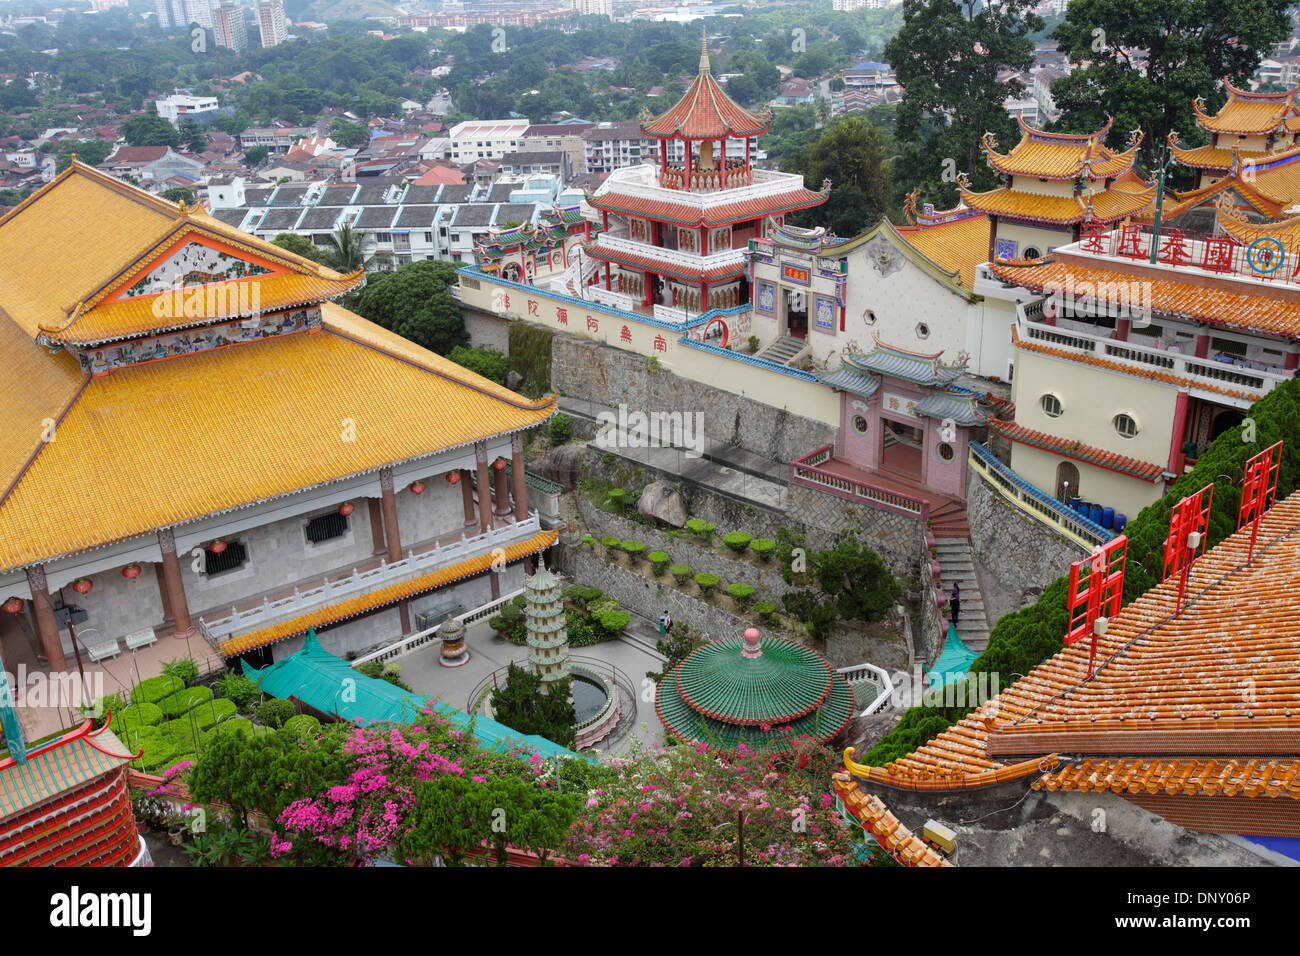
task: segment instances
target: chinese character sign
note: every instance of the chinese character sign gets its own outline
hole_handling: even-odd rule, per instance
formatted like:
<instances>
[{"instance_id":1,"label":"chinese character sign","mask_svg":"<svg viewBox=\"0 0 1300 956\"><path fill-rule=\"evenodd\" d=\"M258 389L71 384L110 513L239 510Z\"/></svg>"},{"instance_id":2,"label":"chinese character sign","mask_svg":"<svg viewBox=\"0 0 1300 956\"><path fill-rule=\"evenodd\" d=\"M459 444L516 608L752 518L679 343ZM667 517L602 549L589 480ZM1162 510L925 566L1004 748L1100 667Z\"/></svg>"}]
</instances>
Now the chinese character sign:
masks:
<instances>
[{"instance_id":1,"label":"chinese character sign","mask_svg":"<svg viewBox=\"0 0 1300 956\"><path fill-rule=\"evenodd\" d=\"M1253 457L1247 462L1243 478L1242 491L1237 529L1241 530L1248 522L1251 526L1251 535L1248 562L1253 560L1253 551L1261 518L1274 501L1281 462L1281 440Z\"/></svg>"},{"instance_id":2,"label":"chinese character sign","mask_svg":"<svg viewBox=\"0 0 1300 956\"><path fill-rule=\"evenodd\" d=\"M1204 554L1208 537L1208 525L1214 487L1211 483L1192 496L1183 498L1172 510L1168 536L1164 544L1164 564L1162 581L1166 581L1174 574L1179 574L1179 587L1176 609L1181 610L1186 584L1191 567L1199 557Z\"/></svg>"},{"instance_id":3,"label":"chinese character sign","mask_svg":"<svg viewBox=\"0 0 1300 956\"><path fill-rule=\"evenodd\" d=\"M1120 535L1096 550L1091 556L1071 565L1067 596L1068 623L1064 643L1069 646L1087 637L1091 637L1088 674L1092 677L1095 660L1099 619L1113 617L1121 607L1127 542L1127 536Z\"/></svg>"}]
</instances>

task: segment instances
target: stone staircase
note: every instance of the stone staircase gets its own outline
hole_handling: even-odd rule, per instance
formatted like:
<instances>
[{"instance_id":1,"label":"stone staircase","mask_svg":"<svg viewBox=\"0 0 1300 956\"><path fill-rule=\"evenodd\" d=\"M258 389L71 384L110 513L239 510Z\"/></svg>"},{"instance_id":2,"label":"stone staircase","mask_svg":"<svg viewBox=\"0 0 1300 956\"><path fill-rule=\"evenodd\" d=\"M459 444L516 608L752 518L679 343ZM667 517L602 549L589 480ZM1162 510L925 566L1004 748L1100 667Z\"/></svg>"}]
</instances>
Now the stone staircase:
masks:
<instances>
[{"instance_id":1,"label":"stone staircase","mask_svg":"<svg viewBox=\"0 0 1300 956\"><path fill-rule=\"evenodd\" d=\"M928 515L931 531L937 539L969 539L970 532L964 504L956 500L946 500L932 505Z\"/></svg>"},{"instance_id":2,"label":"stone staircase","mask_svg":"<svg viewBox=\"0 0 1300 956\"><path fill-rule=\"evenodd\" d=\"M780 364L787 365L797 355L804 350L807 342L803 339L792 336L786 336L777 340L758 353L756 357L768 360Z\"/></svg>"},{"instance_id":3,"label":"stone staircase","mask_svg":"<svg viewBox=\"0 0 1300 956\"><path fill-rule=\"evenodd\" d=\"M979 584L974 565L972 548L968 537L944 537L936 530L936 551L940 566L941 582L945 594L950 594L953 583L960 585L961 605L957 633L969 649L981 653L987 646L989 634L989 625Z\"/></svg>"}]
</instances>

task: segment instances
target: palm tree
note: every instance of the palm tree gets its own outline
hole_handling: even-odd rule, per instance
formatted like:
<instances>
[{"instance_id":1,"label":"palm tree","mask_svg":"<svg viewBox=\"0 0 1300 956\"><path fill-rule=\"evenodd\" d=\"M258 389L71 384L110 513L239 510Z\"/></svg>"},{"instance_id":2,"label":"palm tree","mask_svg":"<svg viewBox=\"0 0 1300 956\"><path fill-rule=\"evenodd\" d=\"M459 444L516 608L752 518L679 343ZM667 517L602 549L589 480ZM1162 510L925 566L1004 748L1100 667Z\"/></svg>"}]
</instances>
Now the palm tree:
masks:
<instances>
[{"instance_id":1,"label":"palm tree","mask_svg":"<svg viewBox=\"0 0 1300 956\"><path fill-rule=\"evenodd\" d=\"M355 231L350 224L344 224L327 237L327 243L322 252L323 263L342 274L349 274L360 269L369 269L378 264L389 262L387 256L367 256L367 248L370 244L369 237L363 233Z\"/></svg>"}]
</instances>

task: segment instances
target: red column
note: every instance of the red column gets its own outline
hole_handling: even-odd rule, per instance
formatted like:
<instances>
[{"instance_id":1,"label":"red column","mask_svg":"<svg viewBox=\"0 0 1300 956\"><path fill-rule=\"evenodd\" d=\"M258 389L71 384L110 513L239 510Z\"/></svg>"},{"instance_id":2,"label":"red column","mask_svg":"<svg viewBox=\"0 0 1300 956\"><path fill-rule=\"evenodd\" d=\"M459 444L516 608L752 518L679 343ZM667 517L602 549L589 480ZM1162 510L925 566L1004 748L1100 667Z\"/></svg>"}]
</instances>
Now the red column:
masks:
<instances>
[{"instance_id":1,"label":"red column","mask_svg":"<svg viewBox=\"0 0 1300 956\"><path fill-rule=\"evenodd\" d=\"M67 667L48 589L43 565L38 565L27 569L27 580L32 595L33 613L38 641L42 655L46 658L50 671L62 671Z\"/></svg>"},{"instance_id":2,"label":"red column","mask_svg":"<svg viewBox=\"0 0 1300 956\"><path fill-rule=\"evenodd\" d=\"M706 256L709 255L709 229L706 225L701 228L701 240L702 256Z\"/></svg>"},{"instance_id":3,"label":"red column","mask_svg":"<svg viewBox=\"0 0 1300 956\"><path fill-rule=\"evenodd\" d=\"M367 502L372 534L372 555L377 556L385 554L387 550L381 502L375 498L368 498Z\"/></svg>"},{"instance_id":4,"label":"red column","mask_svg":"<svg viewBox=\"0 0 1300 956\"><path fill-rule=\"evenodd\" d=\"M1300 350L1293 346L1290 350L1286 352L1284 359L1284 368L1291 370L1300 368Z\"/></svg>"},{"instance_id":5,"label":"red column","mask_svg":"<svg viewBox=\"0 0 1300 956\"><path fill-rule=\"evenodd\" d=\"M386 536L388 561L394 562L402 559L400 536L397 516L392 472L391 468L383 468L380 473L380 480L382 496L382 509Z\"/></svg>"},{"instance_id":6,"label":"red column","mask_svg":"<svg viewBox=\"0 0 1300 956\"><path fill-rule=\"evenodd\" d=\"M511 509L503 459L499 459L493 462L495 507L494 512L495 516L503 517L510 514Z\"/></svg>"},{"instance_id":7,"label":"red column","mask_svg":"<svg viewBox=\"0 0 1300 956\"><path fill-rule=\"evenodd\" d=\"M528 517L527 506L527 493L525 464L523 458L523 444L521 435L517 433L512 436L511 442L512 462L512 473L514 486L515 516L517 521L524 521Z\"/></svg>"},{"instance_id":8,"label":"red column","mask_svg":"<svg viewBox=\"0 0 1300 956\"><path fill-rule=\"evenodd\" d=\"M464 510L464 525L469 528L478 523L475 511L474 497L470 471L466 469L459 470Z\"/></svg>"},{"instance_id":9,"label":"red column","mask_svg":"<svg viewBox=\"0 0 1300 956\"><path fill-rule=\"evenodd\" d=\"M183 638L191 637L194 632L189 612L172 529L166 528L158 531L158 537L162 559L164 579L174 620L173 636Z\"/></svg>"},{"instance_id":10,"label":"red column","mask_svg":"<svg viewBox=\"0 0 1300 956\"><path fill-rule=\"evenodd\" d=\"M708 295L708 283L704 281L701 285L701 299L700 312L706 312L710 309Z\"/></svg>"},{"instance_id":11,"label":"red column","mask_svg":"<svg viewBox=\"0 0 1300 956\"><path fill-rule=\"evenodd\" d=\"M491 526L492 510L488 471L486 444L481 441L474 444L477 469L478 499L480 532L487 532Z\"/></svg>"},{"instance_id":12,"label":"red column","mask_svg":"<svg viewBox=\"0 0 1300 956\"><path fill-rule=\"evenodd\" d=\"M159 590L163 613L162 627L170 627L174 625L174 620L170 605L170 598L166 587L162 563L155 563L153 566Z\"/></svg>"},{"instance_id":13,"label":"red column","mask_svg":"<svg viewBox=\"0 0 1300 956\"><path fill-rule=\"evenodd\" d=\"M1187 389L1180 389L1177 394L1168 466L1168 471L1176 475L1183 474L1184 458L1182 450L1186 426L1189 395Z\"/></svg>"},{"instance_id":14,"label":"red column","mask_svg":"<svg viewBox=\"0 0 1300 956\"><path fill-rule=\"evenodd\" d=\"M644 286L643 305L647 307L651 305L653 283L651 272L644 272Z\"/></svg>"},{"instance_id":15,"label":"red column","mask_svg":"<svg viewBox=\"0 0 1300 956\"><path fill-rule=\"evenodd\" d=\"M727 189L727 178L726 151L727 139L725 136L721 141L720 153L721 157L721 168L722 168L719 191Z\"/></svg>"},{"instance_id":16,"label":"red column","mask_svg":"<svg viewBox=\"0 0 1300 956\"><path fill-rule=\"evenodd\" d=\"M1203 359L1207 358L1210 345L1210 336L1207 332L1203 332L1198 329L1195 344L1195 357Z\"/></svg>"},{"instance_id":17,"label":"red column","mask_svg":"<svg viewBox=\"0 0 1300 956\"><path fill-rule=\"evenodd\" d=\"M664 184L668 167L667 147L669 140L662 141L660 149L661 153L661 176L660 185Z\"/></svg>"},{"instance_id":18,"label":"red column","mask_svg":"<svg viewBox=\"0 0 1300 956\"><path fill-rule=\"evenodd\" d=\"M611 270L608 262L606 262L605 269L605 278L607 291L612 291L611 286Z\"/></svg>"},{"instance_id":19,"label":"red column","mask_svg":"<svg viewBox=\"0 0 1300 956\"><path fill-rule=\"evenodd\" d=\"M691 175L692 163L691 146L690 141L683 139L685 158L684 166L685 180L684 184L686 191L691 191Z\"/></svg>"},{"instance_id":20,"label":"red column","mask_svg":"<svg viewBox=\"0 0 1300 956\"><path fill-rule=\"evenodd\" d=\"M1128 341L1131 328L1131 319L1118 319L1115 338L1119 341Z\"/></svg>"}]
</instances>

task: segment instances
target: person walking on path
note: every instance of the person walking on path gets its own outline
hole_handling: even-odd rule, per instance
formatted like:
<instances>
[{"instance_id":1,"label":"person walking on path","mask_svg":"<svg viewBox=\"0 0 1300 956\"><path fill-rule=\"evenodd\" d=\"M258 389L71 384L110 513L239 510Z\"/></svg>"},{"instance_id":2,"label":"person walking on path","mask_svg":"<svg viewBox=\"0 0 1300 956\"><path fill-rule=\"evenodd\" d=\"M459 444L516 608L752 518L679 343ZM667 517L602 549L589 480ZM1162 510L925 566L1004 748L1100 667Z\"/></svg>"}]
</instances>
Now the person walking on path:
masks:
<instances>
[{"instance_id":1,"label":"person walking on path","mask_svg":"<svg viewBox=\"0 0 1300 956\"><path fill-rule=\"evenodd\" d=\"M954 629L958 626L960 610L960 592L958 583L954 582L952 589L950 598L951 614L951 619Z\"/></svg>"},{"instance_id":2,"label":"person walking on path","mask_svg":"<svg viewBox=\"0 0 1300 956\"><path fill-rule=\"evenodd\" d=\"M668 612L664 611L659 618L659 626L661 637L667 636L671 632L672 620Z\"/></svg>"}]
</instances>

